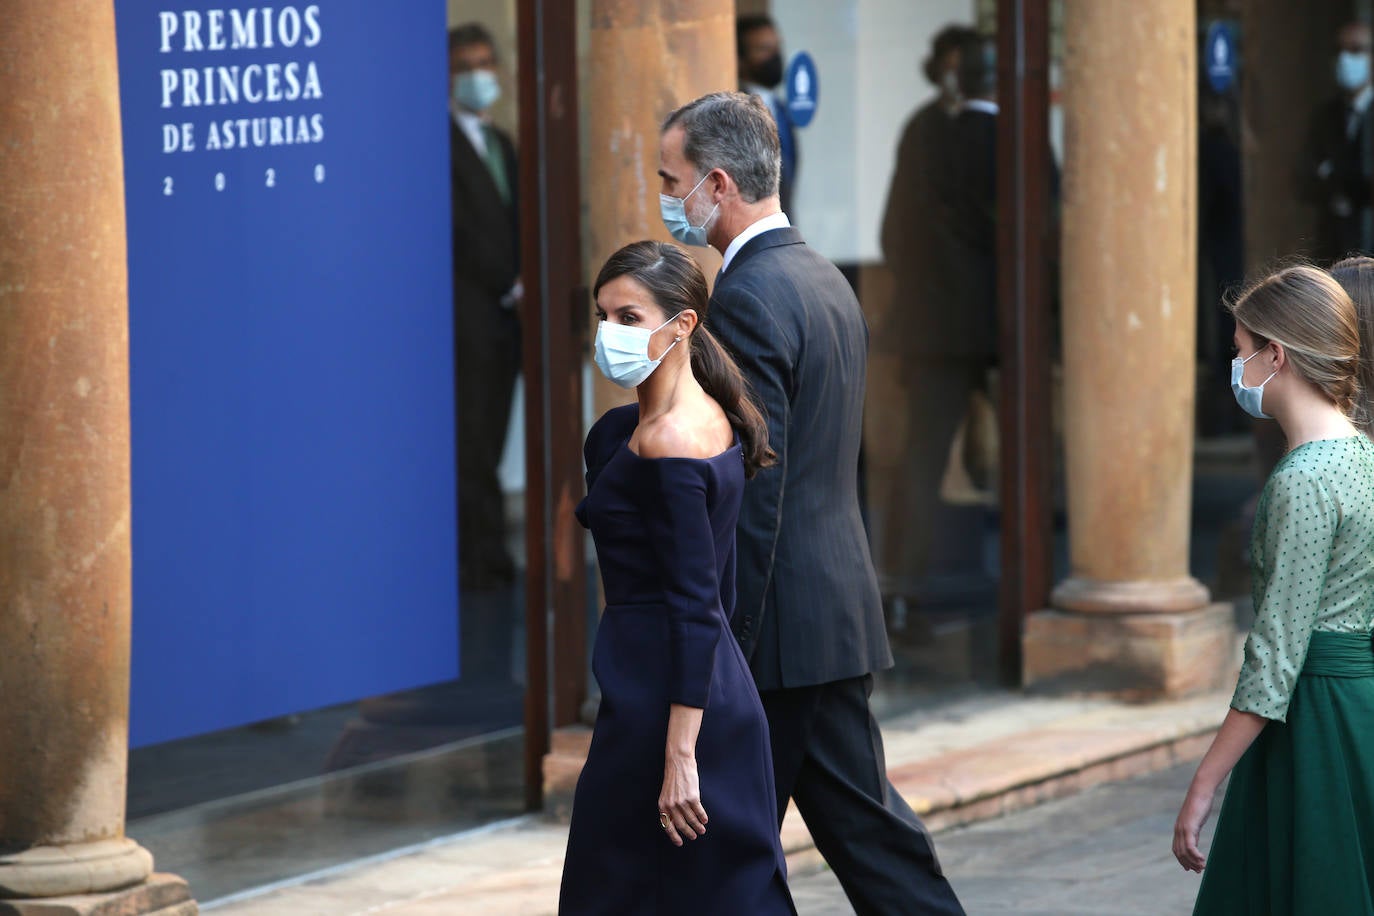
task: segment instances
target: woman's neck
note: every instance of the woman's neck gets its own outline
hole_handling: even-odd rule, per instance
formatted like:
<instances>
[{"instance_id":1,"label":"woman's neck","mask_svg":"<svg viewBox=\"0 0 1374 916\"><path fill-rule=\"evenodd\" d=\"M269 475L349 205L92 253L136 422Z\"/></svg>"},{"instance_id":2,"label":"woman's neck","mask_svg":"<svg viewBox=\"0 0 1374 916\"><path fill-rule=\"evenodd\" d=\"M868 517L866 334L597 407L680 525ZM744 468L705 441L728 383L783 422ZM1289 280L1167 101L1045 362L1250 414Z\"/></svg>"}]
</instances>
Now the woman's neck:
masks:
<instances>
[{"instance_id":1,"label":"woman's neck","mask_svg":"<svg viewBox=\"0 0 1374 916\"><path fill-rule=\"evenodd\" d=\"M1358 431L1344 413L1333 403L1316 391L1294 392L1295 398L1274 414L1284 432L1290 449L1312 441L1341 438L1357 435Z\"/></svg>"},{"instance_id":2,"label":"woman's neck","mask_svg":"<svg viewBox=\"0 0 1374 916\"><path fill-rule=\"evenodd\" d=\"M639 403L639 423L646 423L669 412L684 395L689 395L693 387L698 387L685 359L666 360L636 389Z\"/></svg>"}]
</instances>

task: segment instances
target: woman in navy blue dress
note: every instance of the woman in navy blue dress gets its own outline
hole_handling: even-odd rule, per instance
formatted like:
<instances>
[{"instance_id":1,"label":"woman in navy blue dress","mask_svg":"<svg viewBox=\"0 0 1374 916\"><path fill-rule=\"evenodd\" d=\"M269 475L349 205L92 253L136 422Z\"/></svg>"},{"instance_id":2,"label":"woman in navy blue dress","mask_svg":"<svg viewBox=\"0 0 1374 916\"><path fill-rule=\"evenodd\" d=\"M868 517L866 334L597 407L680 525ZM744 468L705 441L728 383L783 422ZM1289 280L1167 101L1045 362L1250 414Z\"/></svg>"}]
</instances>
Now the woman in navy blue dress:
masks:
<instances>
[{"instance_id":1,"label":"woman in navy blue dress","mask_svg":"<svg viewBox=\"0 0 1374 916\"><path fill-rule=\"evenodd\" d=\"M638 403L610 410L591 428L585 446L588 494L576 513L595 539L606 600L592 659L602 698L588 757L576 790L558 911L565 916L655 914L767 916L794 914L779 840L768 728L750 670L728 625L734 605L735 528L745 479L772 462L764 419L746 395L743 379L730 357L703 326L709 298L705 279L693 260L675 245L645 241L626 246L608 260L594 285L599 317L595 362L614 383L637 390Z\"/></svg>"}]
</instances>

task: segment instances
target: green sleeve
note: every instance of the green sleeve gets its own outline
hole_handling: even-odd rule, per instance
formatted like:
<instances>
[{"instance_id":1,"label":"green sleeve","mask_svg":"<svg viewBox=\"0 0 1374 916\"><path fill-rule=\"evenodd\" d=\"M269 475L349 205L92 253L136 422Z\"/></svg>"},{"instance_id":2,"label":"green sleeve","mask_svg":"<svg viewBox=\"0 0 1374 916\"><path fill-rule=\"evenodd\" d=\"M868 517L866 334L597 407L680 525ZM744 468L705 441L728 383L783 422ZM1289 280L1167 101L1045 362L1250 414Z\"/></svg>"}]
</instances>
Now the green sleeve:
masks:
<instances>
[{"instance_id":1,"label":"green sleeve","mask_svg":"<svg viewBox=\"0 0 1374 916\"><path fill-rule=\"evenodd\" d=\"M1271 476L1261 500L1252 545L1255 621L1245 644L1244 661L1231 707L1272 720L1284 721L1320 612L1322 594L1330 561L1332 543L1339 520L1339 506L1322 480L1300 468L1282 468Z\"/></svg>"}]
</instances>

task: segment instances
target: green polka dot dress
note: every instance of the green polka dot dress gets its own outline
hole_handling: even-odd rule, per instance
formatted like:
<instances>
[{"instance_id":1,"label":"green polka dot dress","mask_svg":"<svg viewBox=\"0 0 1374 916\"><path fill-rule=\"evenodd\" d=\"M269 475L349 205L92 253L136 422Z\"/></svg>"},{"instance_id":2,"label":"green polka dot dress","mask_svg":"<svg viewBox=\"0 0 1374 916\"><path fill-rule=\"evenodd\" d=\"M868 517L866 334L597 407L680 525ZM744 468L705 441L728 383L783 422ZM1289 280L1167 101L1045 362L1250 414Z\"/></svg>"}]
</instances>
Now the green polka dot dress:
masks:
<instances>
[{"instance_id":1,"label":"green polka dot dress","mask_svg":"<svg viewBox=\"0 0 1374 916\"><path fill-rule=\"evenodd\" d=\"M1275 468L1260 497L1251 547L1255 622L1245 646L1244 663L1232 701L1233 708L1271 720L1231 774L1194 914L1292 914L1374 916L1374 601L1374 444L1360 436L1310 442L1293 449Z\"/></svg>"}]
</instances>

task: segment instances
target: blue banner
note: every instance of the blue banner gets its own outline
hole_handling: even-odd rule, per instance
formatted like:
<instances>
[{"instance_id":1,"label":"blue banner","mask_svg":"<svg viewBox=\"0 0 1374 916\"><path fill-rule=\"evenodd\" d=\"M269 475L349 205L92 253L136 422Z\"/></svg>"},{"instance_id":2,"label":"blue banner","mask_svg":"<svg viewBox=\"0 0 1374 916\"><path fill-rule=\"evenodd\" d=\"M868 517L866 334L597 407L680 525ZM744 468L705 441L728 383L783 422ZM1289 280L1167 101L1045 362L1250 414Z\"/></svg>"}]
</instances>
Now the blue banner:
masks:
<instances>
[{"instance_id":1,"label":"blue banner","mask_svg":"<svg viewBox=\"0 0 1374 916\"><path fill-rule=\"evenodd\" d=\"M131 740L135 747L456 677L458 652L455 441L448 166L446 8L441 0L382 3L346 0L279 6L116 0L129 247L134 579Z\"/></svg>"}]
</instances>

